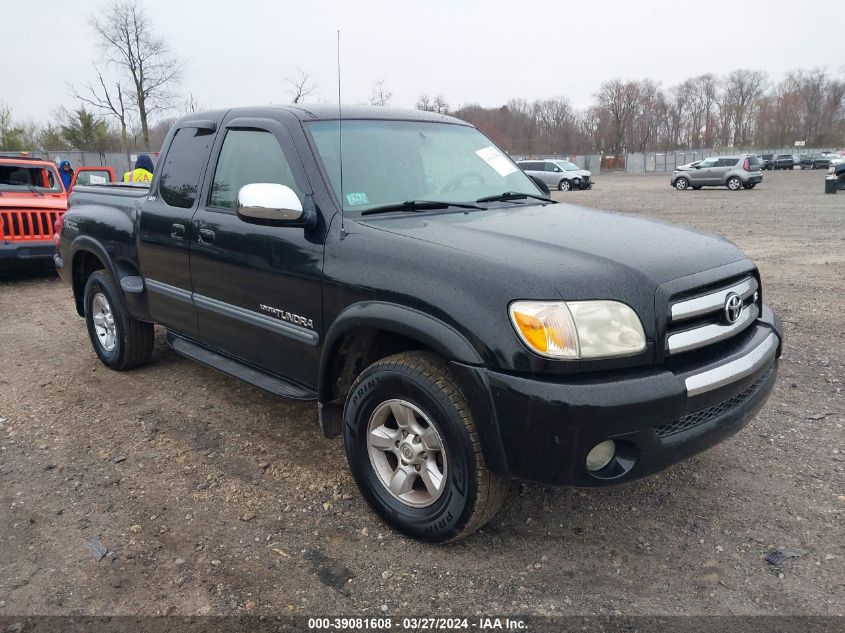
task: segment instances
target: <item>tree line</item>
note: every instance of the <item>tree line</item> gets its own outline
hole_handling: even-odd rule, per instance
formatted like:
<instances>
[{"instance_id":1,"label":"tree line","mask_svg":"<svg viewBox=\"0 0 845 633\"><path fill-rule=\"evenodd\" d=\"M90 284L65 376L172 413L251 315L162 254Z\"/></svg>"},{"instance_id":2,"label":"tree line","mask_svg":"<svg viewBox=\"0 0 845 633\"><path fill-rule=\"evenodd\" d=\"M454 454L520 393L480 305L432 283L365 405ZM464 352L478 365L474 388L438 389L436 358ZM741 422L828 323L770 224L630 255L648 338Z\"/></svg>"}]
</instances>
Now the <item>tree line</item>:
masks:
<instances>
[{"instance_id":1,"label":"tree line","mask_svg":"<svg viewBox=\"0 0 845 633\"><path fill-rule=\"evenodd\" d=\"M794 70L775 83L762 71L740 69L722 77L709 73L688 79L666 90L652 79L630 80L614 79L603 82L595 94L593 104L582 110L574 108L566 97L542 99L531 102L517 98L500 107L488 108L473 104L463 106L449 113L476 125L505 149L513 153L564 154L593 153L621 154L625 152L666 151L690 149L757 149L790 147L797 141L805 141L808 148L839 148L845 146L845 74L834 75L824 68Z\"/></svg>"},{"instance_id":2,"label":"tree line","mask_svg":"<svg viewBox=\"0 0 845 633\"><path fill-rule=\"evenodd\" d=\"M601 83L590 106L579 110L564 96L531 101L516 98L497 108L468 103L452 109L444 95L421 94L414 104L417 109L447 114L472 122L510 153L539 154L619 153L692 149L759 149L789 147L799 140L818 148L845 146L845 70L835 74L824 68L798 69L775 82L764 72L742 68L720 77L711 73L695 76L667 89L652 79L613 79ZM100 52L89 81L67 87L76 107L58 107L46 124L16 120L8 106L0 102L0 150L67 150L104 151L157 150L177 116L203 109L191 92L186 96L180 91L184 62L157 33L143 7L131 0L111 0L90 19L90 27ZM297 75L283 79L291 104L317 98L318 87L309 73L297 67ZM384 77L372 83L370 105L389 106L393 96Z\"/></svg>"}]
</instances>

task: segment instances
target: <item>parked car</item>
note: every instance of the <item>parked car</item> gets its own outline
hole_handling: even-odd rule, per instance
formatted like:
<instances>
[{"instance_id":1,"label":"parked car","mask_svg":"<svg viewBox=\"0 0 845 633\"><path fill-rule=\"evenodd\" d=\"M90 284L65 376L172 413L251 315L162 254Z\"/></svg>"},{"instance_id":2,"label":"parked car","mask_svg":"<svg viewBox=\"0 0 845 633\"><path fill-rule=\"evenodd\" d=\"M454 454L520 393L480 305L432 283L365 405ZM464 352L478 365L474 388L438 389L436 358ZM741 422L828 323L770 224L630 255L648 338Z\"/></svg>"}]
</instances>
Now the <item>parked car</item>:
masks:
<instances>
[{"instance_id":1,"label":"parked car","mask_svg":"<svg viewBox=\"0 0 845 633\"><path fill-rule=\"evenodd\" d=\"M782 170L787 169L791 170L795 167L796 161L794 156L790 154L783 154L779 155L776 155L774 161L772 169L775 170Z\"/></svg>"},{"instance_id":2,"label":"parked car","mask_svg":"<svg viewBox=\"0 0 845 633\"><path fill-rule=\"evenodd\" d=\"M527 175L540 179L549 187L563 191L583 189L588 189L592 187L591 172L583 170L568 161L554 160L525 160L516 162Z\"/></svg>"},{"instance_id":3,"label":"parked car","mask_svg":"<svg viewBox=\"0 0 845 633\"><path fill-rule=\"evenodd\" d=\"M774 154L762 154L760 157L762 161L761 170L769 170L773 168L774 160Z\"/></svg>"},{"instance_id":4,"label":"parked car","mask_svg":"<svg viewBox=\"0 0 845 633\"><path fill-rule=\"evenodd\" d=\"M54 163L26 156L0 156L0 266L5 269L20 263L45 263L49 265L56 250L54 238L55 226L67 209L67 193ZM78 178L87 181L101 179L104 183L109 176L114 181L114 171L110 168L79 167L75 172L71 187Z\"/></svg>"},{"instance_id":5,"label":"parked car","mask_svg":"<svg viewBox=\"0 0 845 633\"><path fill-rule=\"evenodd\" d=\"M838 190L845 190L845 161L841 161L833 164L829 167L828 171L828 175L832 175L836 177L838 181Z\"/></svg>"},{"instance_id":6,"label":"parked car","mask_svg":"<svg viewBox=\"0 0 845 633\"><path fill-rule=\"evenodd\" d=\"M316 402L320 427L325 436L343 435L347 462L364 499L393 528L425 541L453 541L483 526L499 509L512 478L557 485L606 486L654 473L722 441L743 427L759 411L775 384L782 337L779 320L762 299L760 272L736 245L710 234L647 219L556 203L481 132L464 121L432 113L371 107L344 110L342 155L335 106L238 108L193 114L179 120L166 137L162 156L149 189L121 185L76 187L62 228L56 266L71 290L97 356L110 369L127 370L150 361L156 322L166 329L166 340L177 352L280 396Z\"/></svg>"},{"instance_id":7,"label":"parked car","mask_svg":"<svg viewBox=\"0 0 845 633\"><path fill-rule=\"evenodd\" d=\"M691 188L697 190L705 186L725 186L729 189L736 191L743 188L752 189L762 181L762 161L758 156L750 154L745 155L712 157L677 168L673 173L670 182L672 186L681 191Z\"/></svg>"}]
</instances>

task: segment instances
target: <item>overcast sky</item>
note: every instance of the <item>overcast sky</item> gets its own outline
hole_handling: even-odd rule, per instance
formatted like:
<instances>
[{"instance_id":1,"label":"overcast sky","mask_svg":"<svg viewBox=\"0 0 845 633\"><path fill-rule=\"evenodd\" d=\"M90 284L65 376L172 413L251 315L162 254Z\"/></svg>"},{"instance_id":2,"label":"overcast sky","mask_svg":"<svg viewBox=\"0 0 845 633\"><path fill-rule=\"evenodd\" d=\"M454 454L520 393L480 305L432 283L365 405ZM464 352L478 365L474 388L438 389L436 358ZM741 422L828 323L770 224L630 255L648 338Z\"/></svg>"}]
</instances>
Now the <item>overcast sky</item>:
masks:
<instances>
[{"instance_id":1,"label":"overcast sky","mask_svg":"<svg viewBox=\"0 0 845 633\"><path fill-rule=\"evenodd\" d=\"M605 79L650 77L668 86L701 72L725 73L742 66L766 71L776 80L795 67L827 66L838 73L843 67L845 16L841 0L670 1L458 0L347 0L342 2L246 0L138 0L148 10L158 30L187 62L182 91L191 92L206 108L286 102L290 98L283 78L295 75L298 66L312 75L320 90L310 101L337 102L336 31L340 28L344 103L366 103L374 80L384 78L394 106L411 107L421 93L442 93L452 107L473 101L488 106L501 104L511 98L567 96L577 108L588 105L599 84ZM74 105L65 82L80 82L94 78L91 62L97 55L87 19L102 3L90 0L48 0L15 2L0 0L5 7L0 40L0 101L8 102L17 120L44 120L58 104Z\"/></svg>"}]
</instances>

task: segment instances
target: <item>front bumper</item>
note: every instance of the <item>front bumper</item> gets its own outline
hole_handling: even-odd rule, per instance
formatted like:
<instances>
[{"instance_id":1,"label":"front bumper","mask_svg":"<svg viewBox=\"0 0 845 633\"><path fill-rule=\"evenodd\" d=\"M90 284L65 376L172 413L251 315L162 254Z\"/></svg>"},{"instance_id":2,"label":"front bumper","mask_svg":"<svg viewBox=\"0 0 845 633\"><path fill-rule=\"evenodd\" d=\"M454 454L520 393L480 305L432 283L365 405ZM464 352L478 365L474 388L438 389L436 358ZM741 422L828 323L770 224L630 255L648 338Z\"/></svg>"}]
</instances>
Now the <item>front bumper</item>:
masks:
<instances>
[{"instance_id":1,"label":"front bumper","mask_svg":"<svg viewBox=\"0 0 845 633\"><path fill-rule=\"evenodd\" d=\"M38 261L50 261L56 252L56 243L52 240L40 240L38 241L32 241L18 242L4 241L0 242L0 260L6 261L11 260L16 260L25 262L29 261L33 262Z\"/></svg>"},{"instance_id":2,"label":"front bumper","mask_svg":"<svg viewBox=\"0 0 845 633\"><path fill-rule=\"evenodd\" d=\"M500 438L505 472L512 477L557 485L598 486L619 483L652 474L715 445L740 430L761 408L775 384L782 337L779 320L767 306L758 322L734 340L719 345L719 358L701 366L672 371L664 368L637 369L599 378L589 376L543 377L507 374L483 369ZM609 439L616 441L617 454L608 466L593 474L586 469L586 456L595 445Z\"/></svg>"}]
</instances>

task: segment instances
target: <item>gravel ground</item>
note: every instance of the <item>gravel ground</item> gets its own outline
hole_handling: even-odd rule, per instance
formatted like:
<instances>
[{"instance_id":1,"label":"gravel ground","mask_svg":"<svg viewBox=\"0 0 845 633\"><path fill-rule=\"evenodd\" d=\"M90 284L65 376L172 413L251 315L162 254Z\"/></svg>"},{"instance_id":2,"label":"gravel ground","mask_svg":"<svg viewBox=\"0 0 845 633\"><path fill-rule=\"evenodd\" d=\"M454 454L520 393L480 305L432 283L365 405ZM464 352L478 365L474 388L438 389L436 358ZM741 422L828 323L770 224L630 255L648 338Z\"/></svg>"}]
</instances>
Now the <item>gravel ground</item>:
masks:
<instances>
[{"instance_id":1,"label":"gravel ground","mask_svg":"<svg viewBox=\"0 0 845 633\"><path fill-rule=\"evenodd\" d=\"M161 331L153 364L121 375L98 363L65 286L49 275L22 275L0 283L0 616L31 614L476 614L845 614L845 487L843 303L845 296L845 195L825 196L820 172L769 172L758 189L733 193L723 189L676 193L662 176L599 176L595 190L554 195L583 205L630 212L721 233L740 245L761 267L766 299L784 318L787 337L778 387L758 418L728 442L651 478L611 489L581 490L514 484L503 511L485 530L456 545L428 546L397 536L378 521L358 495L345 464L341 441L320 438L314 407L287 403L177 356L164 345ZM762 560L772 547L797 547L809 552L773 567Z\"/></svg>"}]
</instances>

